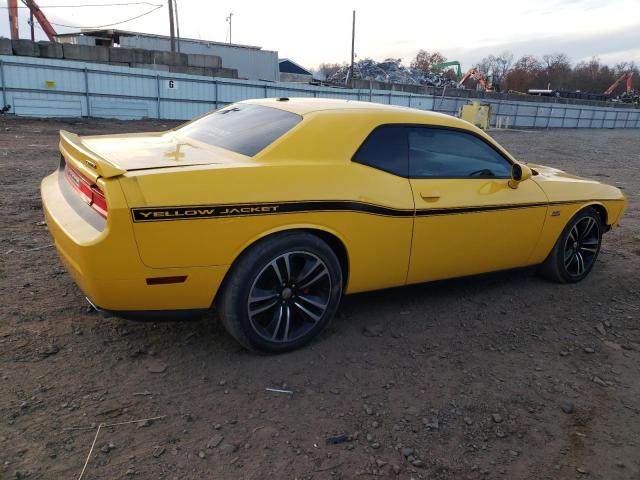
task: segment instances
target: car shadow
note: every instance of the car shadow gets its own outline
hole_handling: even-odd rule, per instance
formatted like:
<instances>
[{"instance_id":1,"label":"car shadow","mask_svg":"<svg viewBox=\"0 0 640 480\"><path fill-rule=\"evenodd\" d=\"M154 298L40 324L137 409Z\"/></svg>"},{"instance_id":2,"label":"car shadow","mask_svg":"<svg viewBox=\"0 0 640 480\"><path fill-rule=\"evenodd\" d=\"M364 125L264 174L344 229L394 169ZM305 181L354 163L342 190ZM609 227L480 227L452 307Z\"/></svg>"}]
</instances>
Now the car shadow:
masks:
<instances>
[{"instance_id":1,"label":"car shadow","mask_svg":"<svg viewBox=\"0 0 640 480\"><path fill-rule=\"evenodd\" d=\"M299 351L277 356L263 355L246 351L225 331L214 310L202 317L188 320L159 317L155 320L152 316L143 321L127 320L113 316L107 317L107 321L113 322L117 329L125 329L131 344L155 344L155 350L170 348L171 355L180 357L191 356L213 360L219 356L232 356L238 361L251 363L268 359L304 356L309 349L319 350L322 355L335 350L336 337L347 334L351 337L371 324L381 324L384 328L391 327L401 315L406 314L414 322L431 317L446 320L451 314L450 305L460 306L462 297L471 301L467 310L463 308L462 314L473 314L490 303L499 302L502 297L512 299L515 293L522 290L553 288L552 284L548 284L533 274L533 269L527 268L399 287L344 296L333 324L320 337Z\"/></svg>"},{"instance_id":2,"label":"car shadow","mask_svg":"<svg viewBox=\"0 0 640 480\"><path fill-rule=\"evenodd\" d=\"M484 292L488 295L505 292L505 287L514 292L525 286L529 287L546 283L535 275L535 267L523 268L479 274L474 276L462 277L403 286L380 290L353 294L344 296L342 302L342 308L376 308L376 304L384 304L400 308L409 300L419 300L423 301L434 300L449 302L456 301L461 295L480 294Z\"/></svg>"}]
</instances>

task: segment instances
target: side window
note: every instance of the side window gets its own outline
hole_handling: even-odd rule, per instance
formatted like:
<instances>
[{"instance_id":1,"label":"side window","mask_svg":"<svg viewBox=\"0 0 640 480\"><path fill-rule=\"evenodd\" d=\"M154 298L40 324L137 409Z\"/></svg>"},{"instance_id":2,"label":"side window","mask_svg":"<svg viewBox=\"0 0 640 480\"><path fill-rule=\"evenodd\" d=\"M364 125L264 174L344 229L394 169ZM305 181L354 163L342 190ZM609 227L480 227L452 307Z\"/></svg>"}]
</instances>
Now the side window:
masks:
<instances>
[{"instance_id":1,"label":"side window","mask_svg":"<svg viewBox=\"0 0 640 480\"><path fill-rule=\"evenodd\" d=\"M408 177L408 147L406 127L393 125L385 125L376 128L369 135L353 157L353 161L400 176Z\"/></svg>"},{"instance_id":2,"label":"side window","mask_svg":"<svg viewBox=\"0 0 640 480\"><path fill-rule=\"evenodd\" d=\"M408 129L410 178L511 178L511 163L484 141L468 133L457 131L434 128L412 127Z\"/></svg>"}]
</instances>

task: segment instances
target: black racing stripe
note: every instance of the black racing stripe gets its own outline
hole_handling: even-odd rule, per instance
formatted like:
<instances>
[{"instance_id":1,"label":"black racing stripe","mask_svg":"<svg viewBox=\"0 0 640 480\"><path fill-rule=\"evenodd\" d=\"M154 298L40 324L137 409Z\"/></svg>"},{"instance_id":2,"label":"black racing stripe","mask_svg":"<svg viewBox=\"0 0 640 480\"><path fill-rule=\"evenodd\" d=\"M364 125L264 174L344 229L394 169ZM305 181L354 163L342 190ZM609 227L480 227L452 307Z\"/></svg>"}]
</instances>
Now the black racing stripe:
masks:
<instances>
[{"instance_id":1,"label":"black racing stripe","mask_svg":"<svg viewBox=\"0 0 640 480\"><path fill-rule=\"evenodd\" d=\"M553 205L581 203L599 200L574 200L572 201L562 201L496 205L475 206L450 208L408 209L399 209L361 202L351 201L316 201L294 202L274 202L251 204L190 205L186 206L174 206L143 208L131 208L133 222L185 220L282 214L316 212L352 212L393 217L421 217L473 213L530 208L547 207Z\"/></svg>"},{"instance_id":2,"label":"black racing stripe","mask_svg":"<svg viewBox=\"0 0 640 480\"><path fill-rule=\"evenodd\" d=\"M249 216L262 215L296 213L316 212L347 211L394 217L410 217L414 215L414 210L396 209L362 202L342 201L309 201L305 202L290 202L274 203L207 205L157 207L151 208L135 208L131 209L134 222L162 221Z\"/></svg>"},{"instance_id":3,"label":"black racing stripe","mask_svg":"<svg viewBox=\"0 0 640 480\"><path fill-rule=\"evenodd\" d=\"M547 207L549 204L545 202L543 203L509 204L507 205L492 205L468 207L449 208L437 209L416 209L416 216L422 217L423 216L449 215L454 214L458 214L473 213L493 211L508 210L527 208L543 207Z\"/></svg>"},{"instance_id":4,"label":"black racing stripe","mask_svg":"<svg viewBox=\"0 0 640 480\"><path fill-rule=\"evenodd\" d=\"M414 213L412 209L397 209L368 203L351 201L311 201L309 202L295 202L278 204L281 206L277 213L293 213L316 212L327 211L325 212L340 211L345 211L365 213L386 216L411 217Z\"/></svg>"}]
</instances>

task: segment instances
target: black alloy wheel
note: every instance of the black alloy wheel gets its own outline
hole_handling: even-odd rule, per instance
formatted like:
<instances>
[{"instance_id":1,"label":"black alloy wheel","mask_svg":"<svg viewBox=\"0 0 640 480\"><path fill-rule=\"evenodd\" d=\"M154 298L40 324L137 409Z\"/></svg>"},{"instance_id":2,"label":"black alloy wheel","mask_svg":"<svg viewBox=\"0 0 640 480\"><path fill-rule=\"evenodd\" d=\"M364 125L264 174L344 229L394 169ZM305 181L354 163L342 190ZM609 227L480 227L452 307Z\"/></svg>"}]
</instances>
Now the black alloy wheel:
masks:
<instances>
[{"instance_id":1,"label":"black alloy wheel","mask_svg":"<svg viewBox=\"0 0 640 480\"><path fill-rule=\"evenodd\" d=\"M548 279L561 283L572 283L577 282L585 278L593 268L600 251L603 230L603 222L599 213L591 207L587 207L576 214L567 224L552 250L545 261L541 266L540 273Z\"/></svg>"},{"instance_id":2,"label":"black alloy wheel","mask_svg":"<svg viewBox=\"0 0 640 480\"><path fill-rule=\"evenodd\" d=\"M312 233L296 230L272 235L257 242L243 253L232 266L216 300L217 310L223 325L240 344L250 350L271 353L281 353L297 349L309 342L325 329L335 314L342 294L343 284L343 274L341 265L335 253L327 243Z\"/></svg>"},{"instance_id":3,"label":"black alloy wheel","mask_svg":"<svg viewBox=\"0 0 640 480\"><path fill-rule=\"evenodd\" d=\"M285 252L271 261L259 272L251 288L247 304L248 314L251 326L260 337L271 342L285 342L296 341L308 333L322 318L330 304L332 287L331 277L327 266L318 256L306 251Z\"/></svg>"}]
</instances>

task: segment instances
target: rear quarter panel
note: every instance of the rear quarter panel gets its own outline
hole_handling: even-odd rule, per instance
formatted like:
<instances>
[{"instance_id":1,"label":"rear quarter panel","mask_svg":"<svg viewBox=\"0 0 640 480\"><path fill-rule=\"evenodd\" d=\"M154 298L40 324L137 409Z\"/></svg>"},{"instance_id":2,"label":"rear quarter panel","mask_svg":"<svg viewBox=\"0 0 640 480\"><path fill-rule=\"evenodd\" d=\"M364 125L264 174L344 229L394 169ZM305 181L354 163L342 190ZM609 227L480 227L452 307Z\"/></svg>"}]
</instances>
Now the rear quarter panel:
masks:
<instances>
[{"instance_id":1,"label":"rear quarter panel","mask_svg":"<svg viewBox=\"0 0 640 480\"><path fill-rule=\"evenodd\" d=\"M408 265L412 224L411 217L396 218L354 212L319 211L302 213L270 214L187 220L173 220L132 223L141 259L147 266L156 268L221 265L230 265L244 249L259 239L272 233L295 228L319 229L340 238L348 253L349 273L348 291L352 292L399 285L405 282ZM413 202L408 181L361 165L345 163L310 163L303 166L284 163L280 165L250 166L232 168L182 169L171 172L123 177L121 183L131 207L166 206L257 204L274 202L351 200L384 205L400 209L413 209Z\"/></svg>"}]
</instances>

